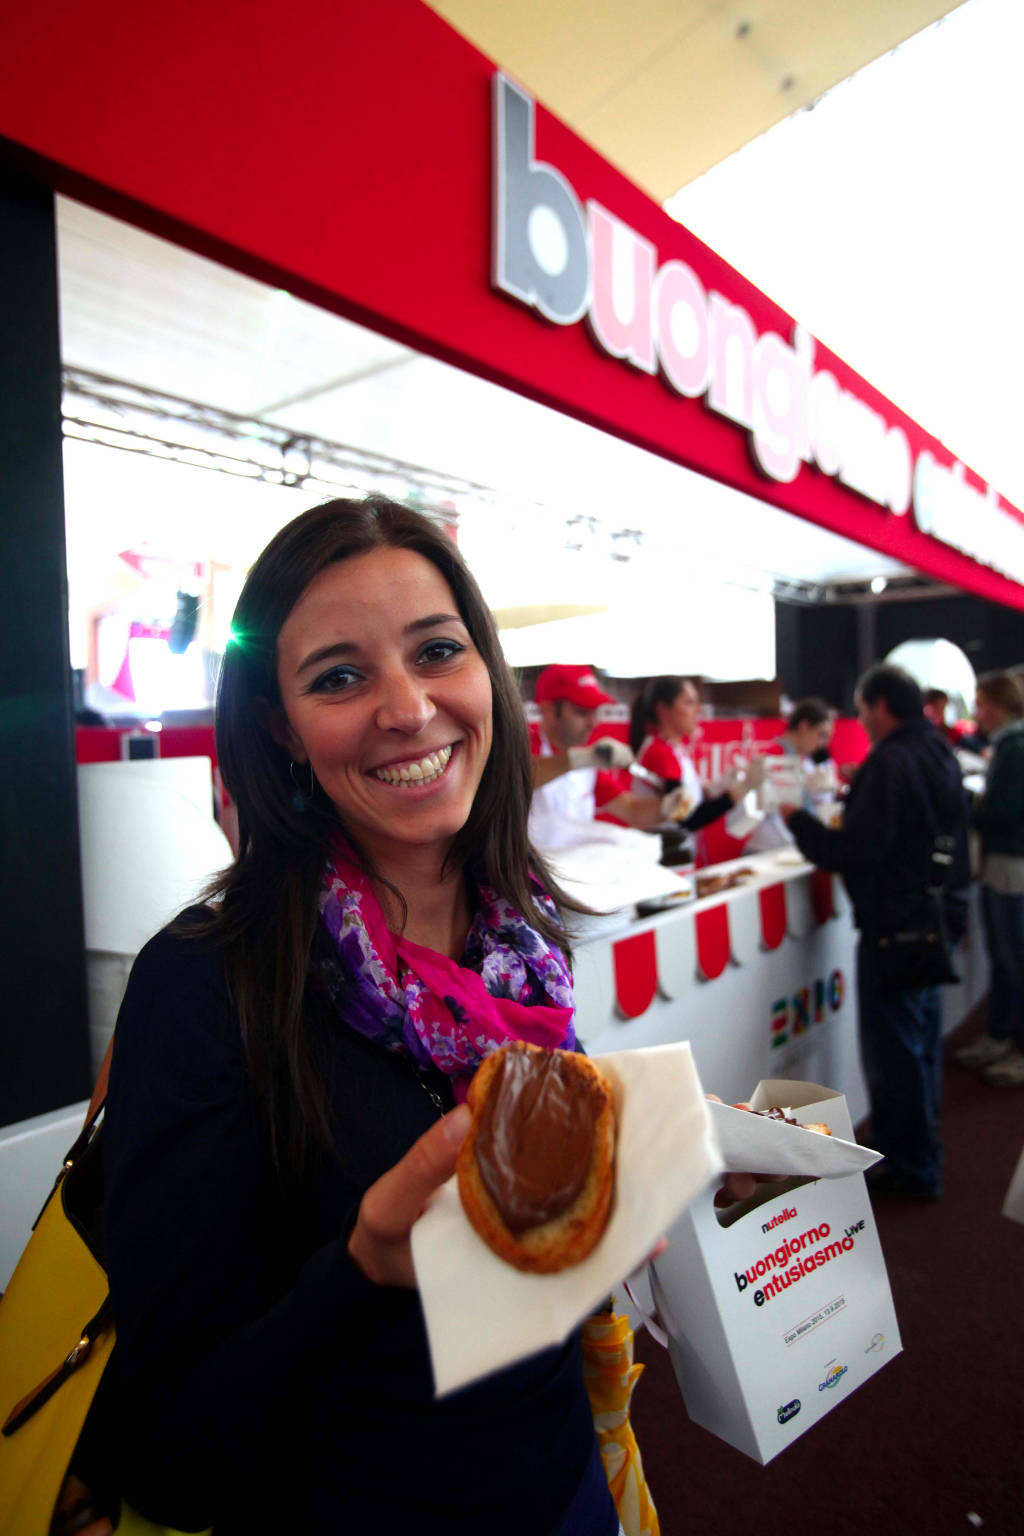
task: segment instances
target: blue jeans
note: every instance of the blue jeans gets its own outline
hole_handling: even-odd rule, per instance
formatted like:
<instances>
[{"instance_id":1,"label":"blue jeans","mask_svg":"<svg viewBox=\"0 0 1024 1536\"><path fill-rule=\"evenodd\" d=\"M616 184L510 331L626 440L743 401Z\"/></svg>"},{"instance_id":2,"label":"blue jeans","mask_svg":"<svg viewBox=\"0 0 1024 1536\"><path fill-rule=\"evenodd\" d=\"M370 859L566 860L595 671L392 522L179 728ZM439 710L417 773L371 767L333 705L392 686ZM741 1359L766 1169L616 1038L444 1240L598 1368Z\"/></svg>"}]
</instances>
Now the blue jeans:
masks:
<instances>
[{"instance_id":1,"label":"blue jeans","mask_svg":"<svg viewBox=\"0 0 1024 1536\"><path fill-rule=\"evenodd\" d=\"M1002 894L983 884L980 888L983 921L990 966L990 993L987 1028L990 1035L997 1040L1013 1040L1019 1050L1024 1051L1024 894Z\"/></svg>"},{"instance_id":2,"label":"blue jeans","mask_svg":"<svg viewBox=\"0 0 1024 1536\"><path fill-rule=\"evenodd\" d=\"M873 1146L885 1155L887 1170L897 1181L916 1189L932 1189L941 1185L942 1151L940 1136L941 1086L941 1010L939 986L932 986L892 993L879 992L872 943L862 937L858 945L857 966L860 1049L871 1105Z\"/></svg>"}]
</instances>

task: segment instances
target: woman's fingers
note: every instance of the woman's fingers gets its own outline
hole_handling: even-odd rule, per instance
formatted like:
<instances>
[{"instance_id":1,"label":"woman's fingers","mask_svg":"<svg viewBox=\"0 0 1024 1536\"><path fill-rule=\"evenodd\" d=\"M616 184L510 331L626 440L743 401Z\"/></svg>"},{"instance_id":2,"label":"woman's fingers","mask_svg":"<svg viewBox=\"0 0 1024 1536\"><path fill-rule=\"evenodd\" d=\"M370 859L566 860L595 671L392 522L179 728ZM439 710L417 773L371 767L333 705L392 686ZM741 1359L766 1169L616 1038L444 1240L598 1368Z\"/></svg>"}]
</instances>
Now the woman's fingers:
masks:
<instances>
[{"instance_id":1,"label":"woman's fingers","mask_svg":"<svg viewBox=\"0 0 1024 1536\"><path fill-rule=\"evenodd\" d=\"M749 1198L756 1188L756 1178L754 1174L745 1172L731 1172L725 1175L722 1185L716 1194L714 1204L720 1208Z\"/></svg>"},{"instance_id":2,"label":"woman's fingers","mask_svg":"<svg viewBox=\"0 0 1024 1536\"><path fill-rule=\"evenodd\" d=\"M722 1185L716 1193L714 1203L719 1208L733 1204L748 1198L754 1192L756 1176L745 1172L732 1172L725 1175ZM708 1101L722 1104L721 1098L717 1094L706 1093L705 1097ZM735 1108L750 1111L750 1105L742 1101L731 1105Z\"/></svg>"},{"instance_id":3,"label":"woman's fingers","mask_svg":"<svg viewBox=\"0 0 1024 1536\"><path fill-rule=\"evenodd\" d=\"M749 1198L759 1183L776 1182L787 1176L782 1174L743 1172L732 1172L725 1175L722 1185L716 1193L714 1203L716 1207L721 1208ZM750 1103L740 1100L731 1107L753 1113ZM717 1103L723 1102L718 1095L706 1093L705 1098L709 1101Z\"/></svg>"},{"instance_id":4,"label":"woman's fingers","mask_svg":"<svg viewBox=\"0 0 1024 1536\"><path fill-rule=\"evenodd\" d=\"M75 1473L67 1475L58 1498L50 1530L50 1536L112 1536L113 1528L112 1520L98 1511L92 1491Z\"/></svg>"},{"instance_id":5,"label":"woman's fingers","mask_svg":"<svg viewBox=\"0 0 1024 1536\"><path fill-rule=\"evenodd\" d=\"M413 1286L415 1282L409 1239L411 1229L434 1193L454 1172L458 1150L470 1125L469 1107L462 1105L453 1110L415 1142L406 1155L366 1191L348 1246L352 1257L370 1280L381 1285Z\"/></svg>"}]
</instances>

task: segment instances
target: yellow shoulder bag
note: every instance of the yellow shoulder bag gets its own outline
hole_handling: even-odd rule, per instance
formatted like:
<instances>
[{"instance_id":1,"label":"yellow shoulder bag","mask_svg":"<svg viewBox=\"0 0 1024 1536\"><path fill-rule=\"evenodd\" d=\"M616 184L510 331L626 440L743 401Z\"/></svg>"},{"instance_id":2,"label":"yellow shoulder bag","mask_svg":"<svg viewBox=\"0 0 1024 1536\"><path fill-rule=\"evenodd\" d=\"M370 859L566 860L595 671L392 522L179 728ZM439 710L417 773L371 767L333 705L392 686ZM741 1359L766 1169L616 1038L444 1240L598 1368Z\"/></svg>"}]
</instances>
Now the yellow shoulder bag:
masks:
<instances>
[{"instance_id":1,"label":"yellow shoulder bag","mask_svg":"<svg viewBox=\"0 0 1024 1536\"><path fill-rule=\"evenodd\" d=\"M81 1134L69 1151L0 1304L0 1536L47 1536L60 1529L58 1507L81 1430L114 1346L115 1334L107 1278L102 1261L101 1231L103 1198L100 1136L110 1056L108 1049ZM115 1529L123 1536L175 1536L165 1527L153 1524L122 1503Z\"/></svg>"}]
</instances>

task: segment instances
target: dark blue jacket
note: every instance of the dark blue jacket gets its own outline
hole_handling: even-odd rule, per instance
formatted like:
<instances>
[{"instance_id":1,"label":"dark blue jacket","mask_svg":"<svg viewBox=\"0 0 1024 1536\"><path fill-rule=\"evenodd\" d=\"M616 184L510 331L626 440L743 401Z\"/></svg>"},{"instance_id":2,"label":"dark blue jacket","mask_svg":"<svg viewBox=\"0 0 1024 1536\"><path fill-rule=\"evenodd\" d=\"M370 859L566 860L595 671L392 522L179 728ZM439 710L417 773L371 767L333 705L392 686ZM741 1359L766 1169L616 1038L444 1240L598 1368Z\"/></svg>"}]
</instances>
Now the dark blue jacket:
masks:
<instances>
[{"instance_id":1,"label":"dark blue jacket","mask_svg":"<svg viewBox=\"0 0 1024 1536\"><path fill-rule=\"evenodd\" d=\"M841 874L852 900L857 927L868 934L899 927L914 916L936 871L931 859L936 833L951 835L955 843L954 862L946 867L946 889L961 890L969 881L966 838L967 806L959 766L943 736L924 718L904 722L875 744L855 777L845 808L841 828L827 828L808 812L796 811L788 823L801 853L815 865Z\"/></svg>"},{"instance_id":2,"label":"dark blue jacket","mask_svg":"<svg viewBox=\"0 0 1024 1536\"><path fill-rule=\"evenodd\" d=\"M285 1192L271 1172L222 965L206 941L162 932L136 960L118 1022L104 1129L106 1251L118 1339L104 1394L105 1440L123 1453L115 1476L138 1511L181 1530L215 1528L215 1536L416 1532L431 1536L540 1536L613 1531L618 1527L596 1450L593 1422L582 1381L579 1336L436 1402L418 1294L367 1282L346 1247L362 1194L436 1120L437 1110L407 1061L348 1030L332 1012L319 1038L336 1121L339 1155L299 1188ZM438 1074L431 1086L451 1104L450 1083Z\"/></svg>"}]
</instances>

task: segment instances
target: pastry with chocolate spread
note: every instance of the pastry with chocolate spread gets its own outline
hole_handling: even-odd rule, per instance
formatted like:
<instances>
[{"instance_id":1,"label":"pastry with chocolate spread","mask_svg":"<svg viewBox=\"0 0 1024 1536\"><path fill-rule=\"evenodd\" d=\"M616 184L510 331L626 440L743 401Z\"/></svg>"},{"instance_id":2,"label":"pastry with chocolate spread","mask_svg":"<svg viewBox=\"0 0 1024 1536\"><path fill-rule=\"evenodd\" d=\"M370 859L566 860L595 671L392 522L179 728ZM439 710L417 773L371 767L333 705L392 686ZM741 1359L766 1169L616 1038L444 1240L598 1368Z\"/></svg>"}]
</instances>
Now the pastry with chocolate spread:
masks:
<instances>
[{"instance_id":1,"label":"pastry with chocolate spread","mask_svg":"<svg viewBox=\"0 0 1024 1536\"><path fill-rule=\"evenodd\" d=\"M612 1089L593 1062L583 1055L513 1041L484 1059L467 1093L473 1119L458 1156L457 1173L460 1197L469 1222L496 1254L520 1269L540 1273L554 1272L581 1261L593 1250L605 1227L611 1205L615 1140L615 1115Z\"/></svg>"}]
</instances>

